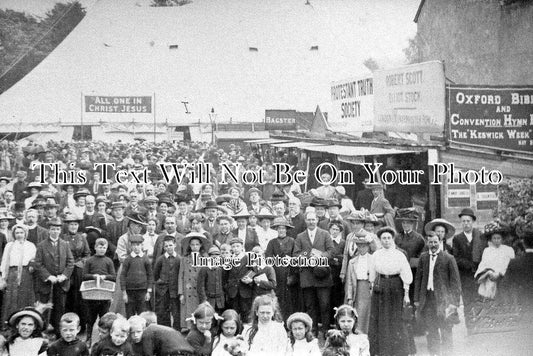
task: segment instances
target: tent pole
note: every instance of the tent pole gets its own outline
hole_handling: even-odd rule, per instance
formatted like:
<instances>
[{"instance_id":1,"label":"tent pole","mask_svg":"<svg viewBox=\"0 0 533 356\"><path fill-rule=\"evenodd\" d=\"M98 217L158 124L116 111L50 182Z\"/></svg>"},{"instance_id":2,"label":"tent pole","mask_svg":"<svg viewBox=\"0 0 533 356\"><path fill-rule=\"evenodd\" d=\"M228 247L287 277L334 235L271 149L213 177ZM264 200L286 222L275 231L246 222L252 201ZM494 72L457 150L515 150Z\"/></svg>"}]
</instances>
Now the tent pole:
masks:
<instances>
[{"instance_id":1,"label":"tent pole","mask_svg":"<svg viewBox=\"0 0 533 356\"><path fill-rule=\"evenodd\" d=\"M156 113L155 96L155 91L153 94L153 108L154 126L153 130L154 140L154 145L156 142Z\"/></svg>"}]
</instances>

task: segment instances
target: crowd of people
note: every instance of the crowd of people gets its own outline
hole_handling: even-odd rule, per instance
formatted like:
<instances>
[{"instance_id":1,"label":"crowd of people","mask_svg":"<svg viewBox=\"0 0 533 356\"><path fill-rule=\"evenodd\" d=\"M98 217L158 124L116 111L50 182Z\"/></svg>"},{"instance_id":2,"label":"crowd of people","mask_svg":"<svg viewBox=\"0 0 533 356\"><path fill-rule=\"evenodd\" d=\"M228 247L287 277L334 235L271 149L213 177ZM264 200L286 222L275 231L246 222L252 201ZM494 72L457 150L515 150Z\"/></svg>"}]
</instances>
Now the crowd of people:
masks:
<instances>
[{"instance_id":1,"label":"crowd of people","mask_svg":"<svg viewBox=\"0 0 533 356\"><path fill-rule=\"evenodd\" d=\"M519 286L522 299L531 300L531 282L524 270L531 261L533 237L527 233L521 249L507 239L510 231L498 221L488 224L483 232L475 228L476 212L465 207L457 217L463 231L457 235L453 224L439 217L420 227L420 211L415 207L399 209L390 205L381 184L366 184L353 203L342 186L335 186L326 172L322 178L323 185L305 192L299 184L274 185L272 162L285 162L296 167L298 158L291 152L263 158L260 153L231 145L227 151L204 144L152 143L50 142L45 146L3 144L0 164L0 234L3 352L9 355L215 355L416 355L414 335L426 334L429 353L437 355L453 354L452 327L459 322L459 303L464 304L464 319L469 329L475 321L473 306L478 299L499 301L510 288ZM158 165L167 162L186 164L210 163L212 181L200 183L186 179L167 182ZM266 184L252 186L221 178L221 163L241 163L238 169L265 170ZM37 163L58 163L58 168L88 177L86 183L56 182L57 174L49 167L42 173ZM113 180L115 170L138 172L148 168L144 182L134 172L118 182ZM104 162L116 164L106 178L93 164ZM283 258L291 263L268 263Z\"/></svg>"}]
</instances>

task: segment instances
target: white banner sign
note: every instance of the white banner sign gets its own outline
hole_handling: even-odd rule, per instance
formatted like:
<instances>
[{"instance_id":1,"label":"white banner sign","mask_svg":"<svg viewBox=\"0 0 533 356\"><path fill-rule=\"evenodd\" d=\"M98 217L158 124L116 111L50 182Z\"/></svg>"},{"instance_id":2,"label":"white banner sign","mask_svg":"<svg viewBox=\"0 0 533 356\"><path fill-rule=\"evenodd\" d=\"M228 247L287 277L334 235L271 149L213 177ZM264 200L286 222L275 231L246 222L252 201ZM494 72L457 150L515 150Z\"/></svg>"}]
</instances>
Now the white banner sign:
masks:
<instances>
[{"instance_id":1,"label":"white banner sign","mask_svg":"<svg viewBox=\"0 0 533 356\"><path fill-rule=\"evenodd\" d=\"M373 128L374 102L374 90L372 77L359 77L331 83L331 98L332 106L328 116L328 123L333 130L341 132L371 132Z\"/></svg>"},{"instance_id":2,"label":"white banner sign","mask_svg":"<svg viewBox=\"0 0 533 356\"><path fill-rule=\"evenodd\" d=\"M443 133L445 118L445 81L443 63L439 61L424 62L394 69L377 71L374 74L374 88L376 93L374 102L375 114L374 127L375 131L387 131L421 133Z\"/></svg>"}]
</instances>

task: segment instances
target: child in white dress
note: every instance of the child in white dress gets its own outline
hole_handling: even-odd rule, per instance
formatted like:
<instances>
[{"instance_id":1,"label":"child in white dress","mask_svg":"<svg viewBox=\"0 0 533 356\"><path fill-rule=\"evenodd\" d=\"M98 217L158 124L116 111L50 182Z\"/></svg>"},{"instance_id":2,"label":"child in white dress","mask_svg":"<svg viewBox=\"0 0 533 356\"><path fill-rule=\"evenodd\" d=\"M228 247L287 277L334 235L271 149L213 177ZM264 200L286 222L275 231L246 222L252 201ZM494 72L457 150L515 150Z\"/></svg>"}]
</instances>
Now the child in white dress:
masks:
<instances>
[{"instance_id":1,"label":"child in white dress","mask_svg":"<svg viewBox=\"0 0 533 356\"><path fill-rule=\"evenodd\" d=\"M368 335L357 332L357 326L358 316L356 310L352 307L346 304L339 307L340 308L335 308L335 319L337 328L345 333L349 348L350 356L370 356Z\"/></svg>"},{"instance_id":2,"label":"child in white dress","mask_svg":"<svg viewBox=\"0 0 533 356\"><path fill-rule=\"evenodd\" d=\"M291 315L287 320L287 326L289 330L289 341L287 349L286 356L321 356L321 354L317 339L313 335L311 331L313 322L311 318L307 313L298 312Z\"/></svg>"}]
</instances>

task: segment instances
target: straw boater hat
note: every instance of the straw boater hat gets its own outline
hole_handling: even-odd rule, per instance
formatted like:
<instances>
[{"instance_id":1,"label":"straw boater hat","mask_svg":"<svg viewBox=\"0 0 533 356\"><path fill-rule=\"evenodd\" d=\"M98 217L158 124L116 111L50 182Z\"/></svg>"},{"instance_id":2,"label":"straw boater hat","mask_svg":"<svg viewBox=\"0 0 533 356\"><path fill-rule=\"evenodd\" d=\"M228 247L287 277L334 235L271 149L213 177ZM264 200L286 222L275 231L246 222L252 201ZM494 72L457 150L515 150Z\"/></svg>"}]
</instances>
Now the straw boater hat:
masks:
<instances>
[{"instance_id":1,"label":"straw boater hat","mask_svg":"<svg viewBox=\"0 0 533 356\"><path fill-rule=\"evenodd\" d=\"M345 220L356 221L364 222L365 220L365 216L363 212L359 211L354 211L356 212L353 212L349 215L344 218Z\"/></svg>"},{"instance_id":2,"label":"straw boater hat","mask_svg":"<svg viewBox=\"0 0 533 356\"><path fill-rule=\"evenodd\" d=\"M192 232L188 234L187 234L183 240L181 245L186 247L189 246L190 242L190 241L195 239L199 240L202 245L206 245L204 244L208 241L205 235L201 233L196 232Z\"/></svg>"},{"instance_id":3,"label":"straw boater hat","mask_svg":"<svg viewBox=\"0 0 533 356\"><path fill-rule=\"evenodd\" d=\"M458 215L459 219L460 218L464 215L472 217L472 218L475 222L477 218L474 212L471 208L464 208Z\"/></svg>"},{"instance_id":4,"label":"straw boater hat","mask_svg":"<svg viewBox=\"0 0 533 356\"><path fill-rule=\"evenodd\" d=\"M397 213L396 214L396 220L405 221L414 221L412 222L418 221L419 215L415 208L404 208L402 209L398 209Z\"/></svg>"},{"instance_id":5,"label":"straw boater hat","mask_svg":"<svg viewBox=\"0 0 533 356\"><path fill-rule=\"evenodd\" d=\"M299 321L300 322L304 323L304 324L308 330L312 330L312 320L310 316L306 313L301 312L297 312L293 314L288 317L286 325L290 331L292 323Z\"/></svg>"},{"instance_id":6,"label":"straw boater hat","mask_svg":"<svg viewBox=\"0 0 533 356\"><path fill-rule=\"evenodd\" d=\"M27 185L27 189L30 190L34 188L39 190L39 192L42 188L41 184L37 182L32 182Z\"/></svg>"},{"instance_id":7,"label":"straw boater hat","mask_svg":"<svg viewBox=\"0 0 533 356\"><path fill-rule=\"evenodd\" d=\"M115 202L113 202L111 206L111 209L122 208L124 209L125 208L125 204L123 202L117 201Z\"/></svg>"},{"instance_id":8,"label":"straw boater hat","mask_svg":"<svg viewBox=\"0 0 533 356\"><path fill-rule=\"evenodd\" d=\"M424 230L426 234L428 234L433 231L436 226L444 226L446 230L446 234L445 237L446 239L451 237L455 235L455 229L453 225L446 220L441 218L436 218L438 219L434 219L425 225Z\"/></svg>"},{"instance_id":9,"label":"straw boater hat","mask_svg":"<svg viewBox=\"0 0 533 356\"><path fill-rule=\"evenodd\" d=\"M9 324L14 327L16 327L16 325L19 319L23 317L28 316L32 317L36 322L41 330L44 326L44 320L41 313L36 309L32 307L27 307L23 309L15 312L9 317Z\"/></svg>"},{"instance_id":10,"label":"straw boater hat","mask_svg":"<svg viewBox=\"0 0 533 356\"><path fill-rule=\"evenodd\" d=\"M220 215L215 218L215 220L217 223L221 221L219 220L225 220L229 221L230 224L233 224L234 220L231 216L227 215L223 214L225 215Z\"/></svg>"},{"instance_id":11,"label":"straw boater hat","mask_svg":"<svg viewBox=\"0 0 533 356\"><path fill-rule=\"evenodd\" d=\"M83 189L79 189L75 194L74 192L74 199L76 199L80 197L85 197L90 194L89 190L82 188Z\"/></svg>"},{"instance_id":12,"label":"straw boater hat","mask_svg":"<svg viewBox=\"0 0 533 356\"><path fill-rule=\"evenodd\" d=\"M507 235L510 231L509 227L501 222L501 221L497 219L484 226L484 233L480 236L488 240L495 234L499 234L503 236Z\"/></svg>"},{"instance_id":13,"label":"straw boater hat","mask_svg":"<svg viewBox=\"0 0 533 356\"><path fill-rule=\"evenodd\" d=\"M270 228L275 229L280 226L284 226L291 229L295 227L291 225L290 224L284 217L276 217L273 221Z\"/></svg>"}]
</instances>

